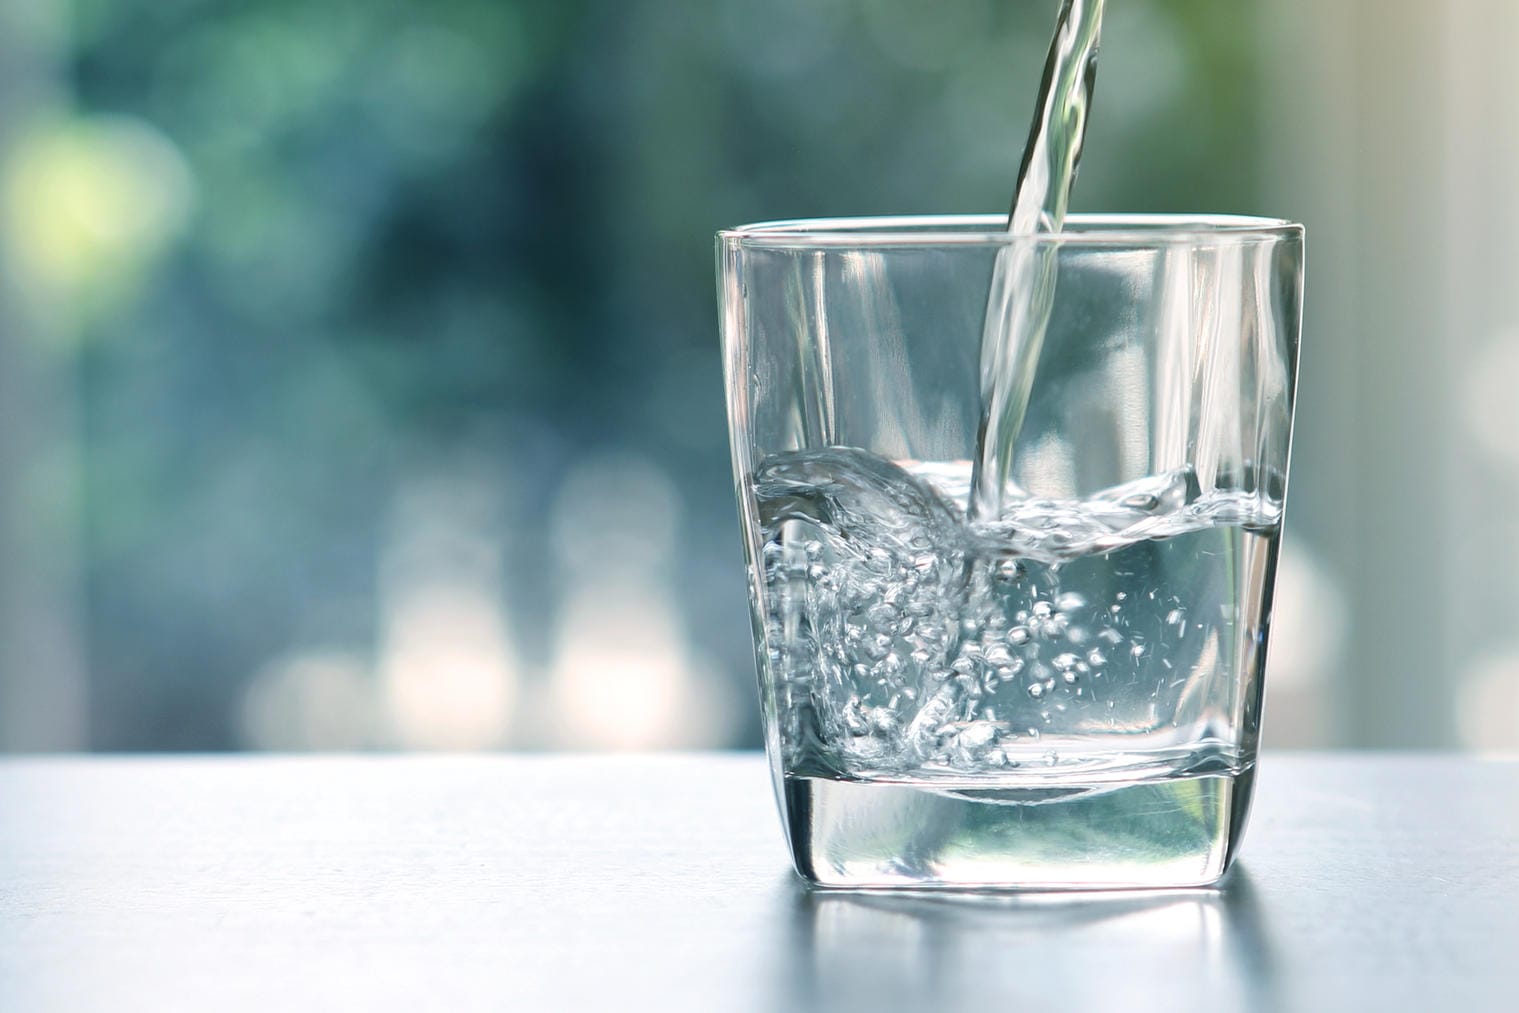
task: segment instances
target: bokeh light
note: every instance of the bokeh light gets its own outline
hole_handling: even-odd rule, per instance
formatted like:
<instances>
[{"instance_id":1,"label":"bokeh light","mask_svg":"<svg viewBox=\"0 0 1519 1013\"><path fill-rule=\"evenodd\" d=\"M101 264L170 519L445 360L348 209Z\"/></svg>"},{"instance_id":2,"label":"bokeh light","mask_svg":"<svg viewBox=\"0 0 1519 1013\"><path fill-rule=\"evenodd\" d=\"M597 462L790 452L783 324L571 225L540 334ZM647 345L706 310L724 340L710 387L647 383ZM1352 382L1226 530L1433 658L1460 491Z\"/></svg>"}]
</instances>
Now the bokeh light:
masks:
<instances>
[{"instance_id":1,"label":"bokeh light","mask_svg":"<svg viewBox=\"0 0 1519 1013\"><path fill-rule=\"evenodd\" d=\"M725 428L712 271L712 231L745 221L816 215L989 211L1006 208L1057 3L578 0L549 4L510 0L250 0L234 5L83 0L0 9L0 558L0 749L628 748L759 745L753 658ZM1293 479L1268 690L1267 744L1519 745L1511 695L1519 531L1509 514L1519 467L1519 420L1506 382L1519 368L1519 334L1508 305L1517 138L1507 106L1519 12L1496 0L1457 5L1281 2L1255 9L1208 0L1132 0L1111 9L1076 210L1255 212L1307 221L1308 298ZM1058 485L1069 461L1039 463Z\"/></svg>"}]
</instances>

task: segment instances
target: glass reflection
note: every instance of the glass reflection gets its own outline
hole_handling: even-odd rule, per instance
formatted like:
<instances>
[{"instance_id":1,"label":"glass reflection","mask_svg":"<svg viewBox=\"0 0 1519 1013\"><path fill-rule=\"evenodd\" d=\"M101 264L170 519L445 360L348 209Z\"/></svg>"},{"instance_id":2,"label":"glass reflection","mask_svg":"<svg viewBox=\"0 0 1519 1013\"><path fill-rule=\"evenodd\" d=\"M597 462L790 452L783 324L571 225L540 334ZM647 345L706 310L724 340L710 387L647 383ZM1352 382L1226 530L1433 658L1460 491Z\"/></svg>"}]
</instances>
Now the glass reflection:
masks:
<instances>
[{"instance_id":1,"label":"glass reflection","mask_svg":"<svg viewBox=\"0 0 1519 1013\"><path fill-rule=\"evenodd\" d=\"M1277 992L1270 941L1247 872L1237 868L1220 889L1176 892L1004 896L822 892L791 885L794 915L784 952L786 965L775 1007L804 1010L931 1009L1033 1000L1041 1007L1121 1009L1134 1013L1197 1008L1263 1010L1275 1008Z\"/></svg>"}]
</instances>

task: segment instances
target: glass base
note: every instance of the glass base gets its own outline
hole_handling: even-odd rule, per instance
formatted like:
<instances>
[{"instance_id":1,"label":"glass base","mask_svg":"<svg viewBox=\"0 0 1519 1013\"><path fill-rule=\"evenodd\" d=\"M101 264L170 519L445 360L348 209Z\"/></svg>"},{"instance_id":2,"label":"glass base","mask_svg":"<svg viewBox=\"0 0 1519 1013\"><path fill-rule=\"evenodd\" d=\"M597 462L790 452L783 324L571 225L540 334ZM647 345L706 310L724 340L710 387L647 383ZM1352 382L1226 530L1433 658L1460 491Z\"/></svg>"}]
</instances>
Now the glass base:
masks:
<instances>
[{"instance_id":1,"label":"glass base","mask_svg":"<svg viewBox=\"0 0 1519 1013\"><path fill-rule=\"evenodd\" d=\"M785 816L796 870L813 885L832 888L1071 890L1198 887L1214 883L1228 870L1244 827L1254 775L1253 764L1242 771L1119 783L1006 788L926 782L852 781L793 775L784 777Z\"/></svg>"}]
</instances>

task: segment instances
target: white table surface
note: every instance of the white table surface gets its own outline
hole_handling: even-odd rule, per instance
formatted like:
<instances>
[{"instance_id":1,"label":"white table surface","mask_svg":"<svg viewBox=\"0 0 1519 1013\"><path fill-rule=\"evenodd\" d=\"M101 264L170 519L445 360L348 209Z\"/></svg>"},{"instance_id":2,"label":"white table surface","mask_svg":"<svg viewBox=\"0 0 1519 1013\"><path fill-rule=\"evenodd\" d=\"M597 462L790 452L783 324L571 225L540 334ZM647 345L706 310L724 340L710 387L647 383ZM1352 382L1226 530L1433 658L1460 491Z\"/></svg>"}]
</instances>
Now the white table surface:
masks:
<instances>
[{"instance_id":1,"label":"white table surface","mask_svg":"<svg viewBox=\"0 0 1519 1013\"><path fill-rule=\"evenodd\" d=\"M0 1010L797 1010L874 1009L1081 1010L1519 1010L1519 763L1412 754L1278 754L1265 757L1242 862L1221 891L1077 898L942 898L807 892L790 873L762 758L734 754L685 756L385 758L91 758L0 761Z\"/></svg>"}]
</instances>

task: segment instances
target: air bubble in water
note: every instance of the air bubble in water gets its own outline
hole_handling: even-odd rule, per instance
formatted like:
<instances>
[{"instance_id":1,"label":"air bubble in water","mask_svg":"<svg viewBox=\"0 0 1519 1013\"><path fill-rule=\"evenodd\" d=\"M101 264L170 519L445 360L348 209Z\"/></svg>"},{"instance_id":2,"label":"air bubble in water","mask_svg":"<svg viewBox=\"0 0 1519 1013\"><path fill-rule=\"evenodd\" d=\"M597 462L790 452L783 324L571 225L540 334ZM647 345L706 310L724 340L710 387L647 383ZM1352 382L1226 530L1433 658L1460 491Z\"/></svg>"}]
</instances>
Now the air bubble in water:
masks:
<instances>
[{"instance_id":1,"label":"air bubble in water","mask_svg":"<svg viewBox=\"0 0 1519 1013\"><path fill-rule=\"evenodd\" d=\"M1017 504L1018 526L1007 529L1018 556L986 547L959 508L936 496L911 471L855 450L778 455L756 475L764 534L765 672L777 692L783 746L798 753L812 749L843 772L912 778L924 770L1007 771L1013 737L997 720L1018 723L1020 744L1049 731L1053 746L1090 735L1114 742L1119 702L1134 725L1115 748L1148 748L1145 737L1173 718L1181 677L1199 664L1198 649L1212 642L1217 580L1178 595L1193 546L1153 542L1135 547L1107 520L1119 499ZM1146 518L1144 539L1172 537L1240 538L1188 512L1172 531L1170 513ZM1084 723L1099 708L1110 711L1107 721ZM1057 531L1066 536L1060 546L1046 536ZM1241 617L1242 637L1256 631ZM1157 683L1166 661L1175 668ZM1186 652L1179 644L1196 627ZM1150 632L1158 618L1164 637ZM1204 567L1217 550L1203 551Z\"/></svg>"},{"instance_id":2,"label":"air bubble in water","mask_svg":"<svg viewBox=\"0 0 1519 1013\"><path fill-rule=\"evenodd\" d=\"M980 750L995 740L997 728L989 721L975 721L966 726L959 734L957 738L958 745L962 748L969 750Z\"/></svg>"}]
</instances>

